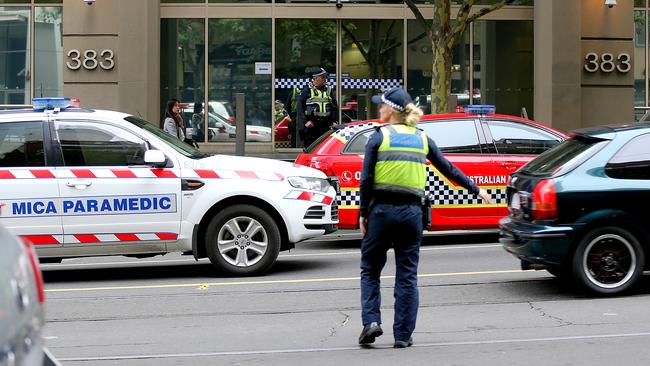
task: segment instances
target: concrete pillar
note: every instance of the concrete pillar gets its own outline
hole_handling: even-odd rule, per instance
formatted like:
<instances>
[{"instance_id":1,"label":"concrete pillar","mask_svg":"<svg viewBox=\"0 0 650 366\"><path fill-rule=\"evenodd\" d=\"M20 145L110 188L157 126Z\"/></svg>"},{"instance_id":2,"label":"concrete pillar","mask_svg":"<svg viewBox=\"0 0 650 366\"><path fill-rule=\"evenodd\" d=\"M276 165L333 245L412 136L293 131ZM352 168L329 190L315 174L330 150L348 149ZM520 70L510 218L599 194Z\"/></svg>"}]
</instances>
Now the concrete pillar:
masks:
<instances>
[{"instance_id":1,"label":"concrete pillar","mask_svg":"<svg viewBox=\"0 0 650 366\"><path fill-rule=\"evenodd\" d=\"M534 73L535 85L535 119L559 129L569 131L576 128L613 123L632 122L634 117L634 84L633 67L625 71L625 54L630 55L630 63L633 62L633 1L620 1L612 8L605 7L604 0L548 0L535 2L534 15L535 69ZM585 70L586 58L589 53L595 53L599 58L593 66L598 65L598 70L591 72ZM614 71L607 71L611 65L605 65L605 72L600 66L606 53L614 57Z\"/></svg>"},{"instance_id":2,"label":"concrete pillar","mask_svg":"<svg viewBox=\"0 0 650 366\"><path fill-rule=\"evenodd\" d=\"M155 123L160 118L159 103L160 28L159 0L98 0L91 6L80 0L63 0L64 9L63 30L64 59L70 66L64 65L64 95L80 98L82 107L116 110L140 116ZM97 54L93 58L93 50ZM111 52L113 64L111 68ZM78 60L73 59L78 55Z\"/></svg>"},{"instance_id":3,"label":"concrete pillar","mask_svg":"<svg viewBox=\"0 0 650 366\"><path fill-rule=\"evenodd\" d=\"M580 127L582 118L581 107L581 100L580 71L582 64L580 53L580 0L567 1L563 0L535 1L534 14L534 74L535 86L534 100L535 120L563 130L570 130Z\"/></svg>"}]
</instances>

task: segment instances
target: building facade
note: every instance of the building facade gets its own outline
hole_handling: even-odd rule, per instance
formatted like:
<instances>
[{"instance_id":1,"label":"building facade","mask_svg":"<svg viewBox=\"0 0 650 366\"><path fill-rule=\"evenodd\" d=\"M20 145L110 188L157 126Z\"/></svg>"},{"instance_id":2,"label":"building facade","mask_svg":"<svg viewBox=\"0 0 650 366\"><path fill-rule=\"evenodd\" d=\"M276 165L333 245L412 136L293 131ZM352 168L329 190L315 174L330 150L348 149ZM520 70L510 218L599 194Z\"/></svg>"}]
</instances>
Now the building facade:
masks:
<instances>
[{"instance_id":1,"label":"building facade","mask_svg":"<svg viewBox=\"0 0 650 366\"><path fill-rule=\"evenodd\" d=\"M425 107L431 84L431 44L412 12L400 0L193 0L0 0L1 33L0 52L1 104L28 104L33 96L67 96L80 98L83 106L124 111L158 123L167 100L174 97L183 103L188 127L194 110L203 110L209 133L203 135L202 149L227 153L234 152L234 99L239 92L245 95L247 155L297 150L295 141L287 140L286 134L273 134L282 114L275 114L274 101L278 100L289 106L292 88L305 86L312 68L318 66L326 69L340 105L339 117L342 122L376 117L376 108L368 102L370 97L391 86L405 87ZM458 104L495 104L499 113L522 115L563 130L600 124L632 121L648 108L648 78L645 72L648 58L647 27L648 5L645 0L620 0L610 9L603 0L520 0L478 20L467 29L453 55L452 78L452 99ZM425 18L432 18L433 6L421 1L420 8ZM477 0L476 10L496 0Z\"/></svg>"}]
</instances>

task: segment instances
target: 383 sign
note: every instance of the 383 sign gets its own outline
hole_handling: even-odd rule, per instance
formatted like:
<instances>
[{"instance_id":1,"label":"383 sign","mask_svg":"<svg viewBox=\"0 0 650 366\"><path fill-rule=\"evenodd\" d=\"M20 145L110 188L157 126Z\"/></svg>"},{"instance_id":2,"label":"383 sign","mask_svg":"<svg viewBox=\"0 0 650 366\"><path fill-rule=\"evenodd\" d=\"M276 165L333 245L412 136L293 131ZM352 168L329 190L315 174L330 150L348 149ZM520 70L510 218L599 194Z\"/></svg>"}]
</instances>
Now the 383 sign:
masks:
<instances>
[{"instance_id":1,"label":"383 sign","mask_svg":"<svg viewBox=\"0 0 650 366\"><path fill-rule=\"evenodd\" d=\"M584 70L590 73L595 73L599 71L606 73L610 73L614 72L625 73L630 72L632 67L630 54L626 53L620 53L616 55L612 53L602 53L590 52L585 55Z\"/></svg>"},{"instance_id":2,"label":"383 sign","mask_svg":"<svg viewBox=\"0 0 650 366\"><path fill-rule=\"evenodd\" d=\"M114 52L110 49L104 49L98 52L98 51L91 49L81 51L77 49L72 49L67 52L68 61L66 63L67 68L71 70L78 70L82 67L87 70L93 70L99 68L106 70L112 70L115 66Z\"/></svg>"}]
</instances>

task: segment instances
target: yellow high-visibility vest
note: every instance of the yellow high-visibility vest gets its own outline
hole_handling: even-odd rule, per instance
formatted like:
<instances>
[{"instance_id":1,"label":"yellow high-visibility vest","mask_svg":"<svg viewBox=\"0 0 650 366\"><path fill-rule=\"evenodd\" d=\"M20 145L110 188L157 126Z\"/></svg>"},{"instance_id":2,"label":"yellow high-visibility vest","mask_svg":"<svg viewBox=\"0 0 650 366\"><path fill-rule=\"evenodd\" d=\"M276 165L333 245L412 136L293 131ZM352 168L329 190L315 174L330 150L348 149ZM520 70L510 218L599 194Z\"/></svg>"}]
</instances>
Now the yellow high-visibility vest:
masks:
<instances>
[{"instance_id":1,"label":"yellow high-visibility vest","mask_svg":"<svg viewBox=\"0 0 650 366\"><path fill-rule=\"evenodd\" d=\"M321 117L326 117L331 115L332 111L332 96L331 98L332 88L330 87L326 87L325 90L321 90L313 86L310 90L310 97L306 100L306 104L305 113L311 115L313 112L313 115Z\"/></svg>"},{"instance_id":2,"label":"yellow high-visibility vest","mask_svg":"<svg viewBox=\"0 0 650 366\"><path fill-rule=\"evenodd\" d=\"M383 136L382 142L378 149L378 155L375 167L374 188L378 190L412 194L423 197L426 181L426 155L428 151L428 141L426 135L416 128L401 124L382 126L380 130Z\"/></svg>"}]
</instances>

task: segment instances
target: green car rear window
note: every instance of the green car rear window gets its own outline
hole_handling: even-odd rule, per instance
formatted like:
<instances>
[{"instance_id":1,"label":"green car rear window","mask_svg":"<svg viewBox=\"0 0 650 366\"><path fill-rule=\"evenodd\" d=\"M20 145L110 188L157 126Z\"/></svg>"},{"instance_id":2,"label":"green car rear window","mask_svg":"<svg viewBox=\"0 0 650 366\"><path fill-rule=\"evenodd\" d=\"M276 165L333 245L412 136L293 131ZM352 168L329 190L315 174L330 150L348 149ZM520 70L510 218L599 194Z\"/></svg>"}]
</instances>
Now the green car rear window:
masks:
<instances>
[{"instance_id":1,"label":"green car rear window","mask_svg":"<svg viewBox=\"0 0 650 366\"><path fill-rule=\"evenodd\" d=\"M605 140L578 135L566 140L555 147L545 152L522 167L520 171L533 176L548 176L564 174L582 163L598 151L609 141Z\"/></svg>"}]
</instances>

